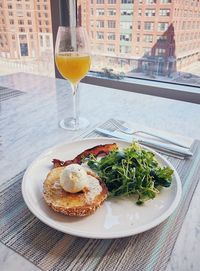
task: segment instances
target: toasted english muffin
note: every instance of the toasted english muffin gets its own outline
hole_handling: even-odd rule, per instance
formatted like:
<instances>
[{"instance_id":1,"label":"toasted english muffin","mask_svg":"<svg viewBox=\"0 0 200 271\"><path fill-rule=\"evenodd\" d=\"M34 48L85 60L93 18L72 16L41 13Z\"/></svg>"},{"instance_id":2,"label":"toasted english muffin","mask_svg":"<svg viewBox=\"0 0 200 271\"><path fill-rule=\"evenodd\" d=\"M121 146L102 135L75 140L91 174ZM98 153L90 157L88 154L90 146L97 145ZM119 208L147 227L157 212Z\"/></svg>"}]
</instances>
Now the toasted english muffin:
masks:
<instances>
[{"instance_id":1,"label":"toasted english muffin","mask_svg":"<svg viewBox=\"0 0 200 271\"><path fill-rule=\"evenodd\" d=\"M90 172L87 174L96 178L101 186L102 190L92 201L88 201L87 196L87 191L83 192L73 193L66 192L60 185L60 175L64 168L65 167L58 167L51 170L47 176L44 182L43 188L43 192L44 198L46 202L54 211L70 216L78 216L76 217L86 216L94 213L97 208L100 207L103 202L108 196L108 192L107 188L103 182L97 177Z\"/></svg>"}]
</instances>

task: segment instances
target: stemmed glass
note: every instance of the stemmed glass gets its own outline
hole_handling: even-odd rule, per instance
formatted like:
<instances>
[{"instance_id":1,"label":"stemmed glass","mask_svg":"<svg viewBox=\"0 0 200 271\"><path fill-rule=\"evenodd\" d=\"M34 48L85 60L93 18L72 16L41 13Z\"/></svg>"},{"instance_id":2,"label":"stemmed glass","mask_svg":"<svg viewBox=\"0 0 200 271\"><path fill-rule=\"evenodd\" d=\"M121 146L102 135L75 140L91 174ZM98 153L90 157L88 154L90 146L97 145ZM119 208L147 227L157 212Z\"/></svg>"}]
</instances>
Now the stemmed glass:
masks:
<instances>
[{"instance_id":1,"label":"stemmed glass","mask_svg":"<svg viewBox=\"0 0 200 271\"><path fill-rule=\"evenodd\" d=\"M80 118L79 113L79 100L77 95L78 87L80 80L86 75L90 68L91 61L89 43L89 39L86 30L82 27L66 27L60 26L58 29L56 41L55 51L55 55L56 65L60 73L63 77L69 81L72 89L73 99L73 117L61 120L60 125L63 128L69 130L77 130L82 129L88 126L89 122L85 118Z\"/></svg>"}]
</instances>

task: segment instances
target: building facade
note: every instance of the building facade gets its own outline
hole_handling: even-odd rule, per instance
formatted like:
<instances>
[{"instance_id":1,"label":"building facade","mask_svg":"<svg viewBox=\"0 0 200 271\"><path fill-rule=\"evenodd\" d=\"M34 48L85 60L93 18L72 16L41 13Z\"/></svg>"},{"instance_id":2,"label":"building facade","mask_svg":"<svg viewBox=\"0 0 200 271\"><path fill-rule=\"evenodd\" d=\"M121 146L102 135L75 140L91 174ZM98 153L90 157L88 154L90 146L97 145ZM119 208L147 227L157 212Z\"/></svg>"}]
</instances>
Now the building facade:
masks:
<instances>
[{"instance_id":1,"label":"building facade","mask_svg":"<svg viewBox=\"0 0 200 271\"><path fill-rule=\"evenodd\" d=\"M89 32L91 41L92 51L96 56L95 65L95 69L99 70L105 67L109 67L118 71L131 72L145 72L151 76L158 75L170 76L182 67L199 60L200 54L200 0L134 0L91 0L84 3L80 0L78 3L78 15L79 19Z\"/></svg>"},{"instance_id":2,"label":"building facade","mask_svg":"<svg viewBox=\"0 0 200 271\"><path fill-rule=\"evenodd\" d=\"M52 55L52 50L53 46L52 39L51 18L50 0L0 0L0 57L10 59L33 59L45 57L48 57L48 55Z\"/></svg>"}]
</instances>

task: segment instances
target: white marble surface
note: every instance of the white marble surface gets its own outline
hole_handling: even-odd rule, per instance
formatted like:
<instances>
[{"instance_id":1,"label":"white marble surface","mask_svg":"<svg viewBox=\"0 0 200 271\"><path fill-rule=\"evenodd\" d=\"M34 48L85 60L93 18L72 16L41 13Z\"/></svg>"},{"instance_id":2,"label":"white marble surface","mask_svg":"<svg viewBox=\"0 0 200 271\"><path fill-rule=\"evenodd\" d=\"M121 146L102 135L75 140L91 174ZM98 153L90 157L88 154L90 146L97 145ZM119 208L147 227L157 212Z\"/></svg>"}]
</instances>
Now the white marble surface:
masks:
<instances>
[{"instance_id":1,"label":"white marble surface","mask_svg":"<svg viewBox=\"0 0 200 271\"><path fill-rule=\"evenodd\" d=\"M58 126L58 122L63 116L67 116L72 113L71 100L71 93L67 84L64 80L55 80L51 78L35 76L26 74L14 74L0 77L0 86L3 86L24 91L26 94L0 103L0 141L3 143L0 146L1 162L0 169L3 173L1 176L1 182L3 182L25 168L41 151L62 141L79 135L80 132L71 132L63 130ZM82 84L80 89L81 105L81 114L88 118L91 124L89 130L100 122L105 122L108 118L113 117L129 121L134 121L143 125L195 138L200 139L200 106L193 104L150 96L137 94L123 91ZM198 208L200 205L200 184L197 189L192 200L191 205L176 243L166 271L174 270L178 271L199 270L198 249L200 242L200 218ZM39 270L39 269L17 254L0 243L0 267L1 271L30 270ZM22 151L21 145L26 143L26 151ZM19 161L16 166L9 167L11 165L16 164L16 160ZM34 110L37 106L38 110Z\"/></svg>"}]
</instances>

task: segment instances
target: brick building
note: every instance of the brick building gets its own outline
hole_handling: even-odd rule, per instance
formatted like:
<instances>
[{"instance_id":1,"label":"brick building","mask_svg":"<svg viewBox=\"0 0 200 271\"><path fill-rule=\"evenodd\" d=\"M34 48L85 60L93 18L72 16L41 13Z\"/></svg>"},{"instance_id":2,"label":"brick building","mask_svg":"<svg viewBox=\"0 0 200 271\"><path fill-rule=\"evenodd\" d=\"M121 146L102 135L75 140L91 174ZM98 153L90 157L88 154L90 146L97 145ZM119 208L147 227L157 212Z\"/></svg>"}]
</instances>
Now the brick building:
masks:
<instances>
[{"instance_id":1,"label":"brick building","mask_svg":"<svg viewBox=\"0 0 200 271\"><path fill-rule=\"evenodd\" d=\"M110 67L116 70L125 72L136 71L150 73L153 75L160 75L169 76L174 72L185 66L198 60L200 56L200 0L148 0L99 0L81 1L78 1L78 16L83 26L85 26L90 34L92 51L95 55L96 70L105 67Z\"/></svg>"},{"instance_id":2,"label":"brick building","mask_svg":"<svg viewBox=\"0 0 200 271\"><path fill-rule=\"evenodd\" d=\"M50 0L0 0L0 57L12 59L33 59L47 55L52 53L52 49L53 45L52 40L51 19Z\"/></svg>"}]
</instances>

